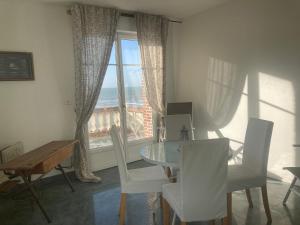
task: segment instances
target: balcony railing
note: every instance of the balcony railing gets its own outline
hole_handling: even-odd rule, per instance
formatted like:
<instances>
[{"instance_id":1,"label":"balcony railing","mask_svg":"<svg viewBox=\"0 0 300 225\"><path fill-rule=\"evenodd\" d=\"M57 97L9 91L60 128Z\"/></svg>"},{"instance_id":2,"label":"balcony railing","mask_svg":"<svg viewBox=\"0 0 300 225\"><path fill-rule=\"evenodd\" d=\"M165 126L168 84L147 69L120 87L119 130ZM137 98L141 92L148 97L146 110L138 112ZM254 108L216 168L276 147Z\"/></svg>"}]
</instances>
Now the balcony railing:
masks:
<instances>
[{"instance_id":1,"label":"balcony railing","mask_svg":"<svg viewBox=\"0 0 300 225\"><path fill-rule=\"evenodd\" d=\"M90 148L95 148L103 146L107 146L112 144L110 137L109 132L110 127L114 124L118 127L120 127L121 123L119 107L107 107L103 108L95 108L95 109L89 121L89 132ZM152 137L153 135L152 115L152 111L150 107L146 105L127 105L126 119L127 127L127 135L129 141L135 140Z\"/></svg>"}]
</instances>

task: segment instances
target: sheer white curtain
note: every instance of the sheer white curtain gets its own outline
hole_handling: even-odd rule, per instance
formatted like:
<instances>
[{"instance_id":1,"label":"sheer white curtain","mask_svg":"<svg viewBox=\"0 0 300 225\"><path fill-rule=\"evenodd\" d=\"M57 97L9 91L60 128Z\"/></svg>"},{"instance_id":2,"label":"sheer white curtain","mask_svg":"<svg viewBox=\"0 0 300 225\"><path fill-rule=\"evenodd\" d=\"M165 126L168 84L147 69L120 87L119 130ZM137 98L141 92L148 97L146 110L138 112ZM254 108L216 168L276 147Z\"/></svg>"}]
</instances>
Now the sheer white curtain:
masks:
<instances>
[{"instance_id":1,"label":"sheer white curtain","mask_svg":"<svg viewBox=\"0 0 300 225\"><path fill-rule=\"evenodd\" d=\"M75 138L81 142L75 150L74 155L74 165L77 178L85 182L97 182L101 180L100 178L95 176L91 171L88 163L87 150L89 149L88 132L88 121L92 114L98 99L108 64L115 36L119 14L118 10L114 9L97 7L97 6L75 4L71 9L73 27L73 39L75 59L75 100L76 122L76 131Z\"/></svg>"},{"instance_id":2,"label":"sheer white curtain","mask_svg":"<svg viewBox=\"0 0 300 225\"><path fill-rule=\"evenodd\" d=\"M142 68L146 89L146 94L148 102L152 109L158 113L158 126L160 127L164 125L162 119L165 114L166 88L166 48L168 28L168 19L161 16L151 15L138 13L134 16L136 17L137 35L140 48L142 63ZM161 140L164 136L164 132L159 132L158 136Z\"/></svg>"},{"instance_id":3,"label":"sheer white curtain","mask_svg":"<svg viewBox=\"0 0 300 225\"><path fill-rule=\"evenodd\" d=\"M212 57L209 58L208 71L207 76L203 77L202 83L204 81L206 88L204 102L198 104L197 114L199 126L208 131L213 131L217 132L218 136L223 136L219 129L225 127L232 119L236 111L240 101L246 77L246 73L241 70L242 67L239 67L235 64L222 60Z\"/></svg>"}]
</instances>

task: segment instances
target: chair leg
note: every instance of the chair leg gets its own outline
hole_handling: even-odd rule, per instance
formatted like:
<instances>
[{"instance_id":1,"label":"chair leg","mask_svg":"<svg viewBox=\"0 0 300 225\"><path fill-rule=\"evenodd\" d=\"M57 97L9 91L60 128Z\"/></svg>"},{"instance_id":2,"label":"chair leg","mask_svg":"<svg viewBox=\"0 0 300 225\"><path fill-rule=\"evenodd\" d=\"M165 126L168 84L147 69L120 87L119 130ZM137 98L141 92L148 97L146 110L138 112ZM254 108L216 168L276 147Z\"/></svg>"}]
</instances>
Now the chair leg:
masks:
<instances>
[{"instance_id":1,"label":"chair leg","mask_svg":"<svg viewBox=\"0 0 300 225\"><path fill-rule=\"evenodd\" d=\"M228 225L228 221L227 217L223 218L221 220L221 225Z\"/></svg>"},{"instance_id":2,"label":"chair leg","mask_svg":"<svg viewBox=\"0 0 300 225\"><path fill-rule=\"evenodd\" d=\"M230 192L231 193L227 193L227 217L225 217L222 221L222 225L231 225L232 223L232 193Z\"/></svg>"},{"instance_id":3,"label":"chair leg","mask_svg":"<svg viewBox=\"0 0 300 225\"><path fill-rule=\"evenodd\" d=\"M297 180L297 176L296 178L295 176L290 186L288 191L287 192L283 201L283 205L286 205L286 203L291 192L291 191L293 188Z\"/></svg>"},{"instance_id":4,"label":"chair leg","mask_svg":"<svg viewBox=\"0 0 300 225\"><path fill-rule=\"evenodd\" d=\"M174 210L173 213L172 221L171 225L175 225L176 219L176 212Z\"/></svg>"},{"instance_id":5,"label":"chair leg","mask_svg":"<svg viewBox=\"0 0 300 225\"><path fill-rule=\"evenodd\" d=\"M165 170L165 174L166 172L167 177L171 177L172 174L171 171L170 167L166 167Z\"/></svg>"},{"instance_id":6,"label":"chair leg","mask_svg":"<svg viewBox=\"0 0 300 225\"><path fill-rule=\"evenodd\" d=\"M163 225L170 225L170 207L167 201L163 198Z\"/></svg>"},{"instance_id":7,"label":"chair leg","mask_svg":"<svg viewBox=\"0 0 300 225\"><path fill-rule=\"evenodd\" d=\"M162 210L163 208L163 200L162 193L159 194L160 202L160 206Z\"/></svg>"},{"instance_id":8,"label":"chair leg","mask_svg":"<svg viewBox=\"0 0 300 225\"><path fill-rule=\"evenodd\" d=\"M120 216L119 221L119 225L123 225L125 224L126 208L126 193L121 193L120 208L119 214Z\"/></svg>"},{"instance_id":9,"label":"chair leg","mask_svg":"<svg viewBox=\"0 0 300 225\"><path fill-rule=\"evenodd\" d=\"M270 221L271 223L272 219L271 214L269 206L268 196L267 193L267 189L266 185L265 185L261 187L262 195L263 202L265 210L266 215L269 223Z\"/></svg>"},{"instance_id":10,"label":"chair leg","mask_svg":"<svg viewBox=\"0 0 300 225\"><path fill-rule=\"evenodd\" d=\"M253 208L253 202L252 201L250 189L247 188L246 190L246 194L249 205L250 208Z\"/></svg>"}]
</instances>

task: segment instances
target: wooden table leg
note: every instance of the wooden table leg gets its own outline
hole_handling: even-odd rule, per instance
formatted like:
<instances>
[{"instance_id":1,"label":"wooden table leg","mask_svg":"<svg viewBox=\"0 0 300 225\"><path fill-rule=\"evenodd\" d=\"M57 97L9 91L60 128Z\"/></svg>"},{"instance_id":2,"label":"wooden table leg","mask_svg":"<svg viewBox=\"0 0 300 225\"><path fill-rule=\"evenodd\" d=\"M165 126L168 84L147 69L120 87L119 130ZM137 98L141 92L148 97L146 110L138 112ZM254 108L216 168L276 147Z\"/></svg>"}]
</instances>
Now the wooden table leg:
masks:
<instances>
[{"instance_id":1,"label":"wooden table leg","mask_svg":"<svg viewBox=\"0 0 300 225\"><path fill-rule=\"evenodd\" d=\"M24 181L25 184L29 190L33 197L35 201L38 205L40 209L45 217L48 223L51 223L51 220L46 211L42 205L38 197L38 196L33 188L31 183L28 178L25 174L22 174L21 176Z\"/></svg>"},{"instance_id":2,"label":"wooden table leg","mask_svg":"<svg viewBox=\"0 0 300 225\"><path fill-rule=\"evenodd\" d=\"M166 172L167 177L171 177L172 174L171 171L170 167L166 167L165 170L165 174Z\"/></svg>"},{"instance_id":3,"label":"wooden table leg","mask_svg":"<svg viewBox=\"0 0 300 225\"><path fill-rule=\"evenodd\" d=\"M60 171L61 171L61 172L63 175L68 184L72 191L73 192L75 192L75 190L69 178L65 172L63 168L59 163L58 166L55 168Z\"/></svg>"},{"instance_id":4,"label":"wooden table leg","mask_svg":"<svg viewBox=\"0 0 300 225\"><path fill-rule=\"evenodd\" d=\"M231 225L232 223L232 193L230 192L231 193L227 193L227 215L224 219L223 217L222 224L223 225Z\"/></svg>"},{"instance_id":5,"label":"wooden table leg","mask_svg":"<svg viewBox=\"0 0 300 225\"><path fill-rule=\"evenodd\" d=\"M121 193L120 207L119 212L120 215L119 220L119 225L123 225L125 224L126 210L126 200L127 194L125 193Z\"/></svg>"},{"instance_id":6,"label":"wooden table leg","mask_svg":"<svg viewBox=\"0 0 300 225\"><path fill-rule=\"evenodd\" d=\"M272 222L271 212L269 206L268 196L267 193L267 189L266 185L263 185L261 188L263 203L265 210L266 215L268 219L268 222Z\"/></svg>"},{"instance_id":7,"label":"wooden table leg","mask_svg":"<svg viewBox=\"0 0 300 225\"><path fill-rule=\"evenodd\" d=\"M167 201L167 199L166 201L163 197L163 225L170 225L170 207Z\"/></svg>"}]
</instances>

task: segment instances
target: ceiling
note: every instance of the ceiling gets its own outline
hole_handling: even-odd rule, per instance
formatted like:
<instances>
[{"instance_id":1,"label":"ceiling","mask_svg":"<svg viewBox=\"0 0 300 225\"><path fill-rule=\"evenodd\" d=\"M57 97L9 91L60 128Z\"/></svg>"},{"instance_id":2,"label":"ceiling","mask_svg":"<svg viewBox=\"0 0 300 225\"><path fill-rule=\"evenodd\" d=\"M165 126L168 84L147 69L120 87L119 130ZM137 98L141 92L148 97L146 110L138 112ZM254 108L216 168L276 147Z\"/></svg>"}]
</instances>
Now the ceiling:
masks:
<instances>
[{"instance_id":1,"label":"ceiling","mask_svg":"<svg viewBox=\"0 0 300 225\"><path fill-rule=\"evenodd\" d=\"M99 5L109 7L115 7L123 10L134 11L138 11L148 13L164 15L170 17L168 18L181 19L187 17L206 10L224 3L231 0L75 0L77 1L71 0L39 0L46 2L53 2L66 4L70 4L74 2L79 2L81 3Z\"/></svg>"}]
</instances>

